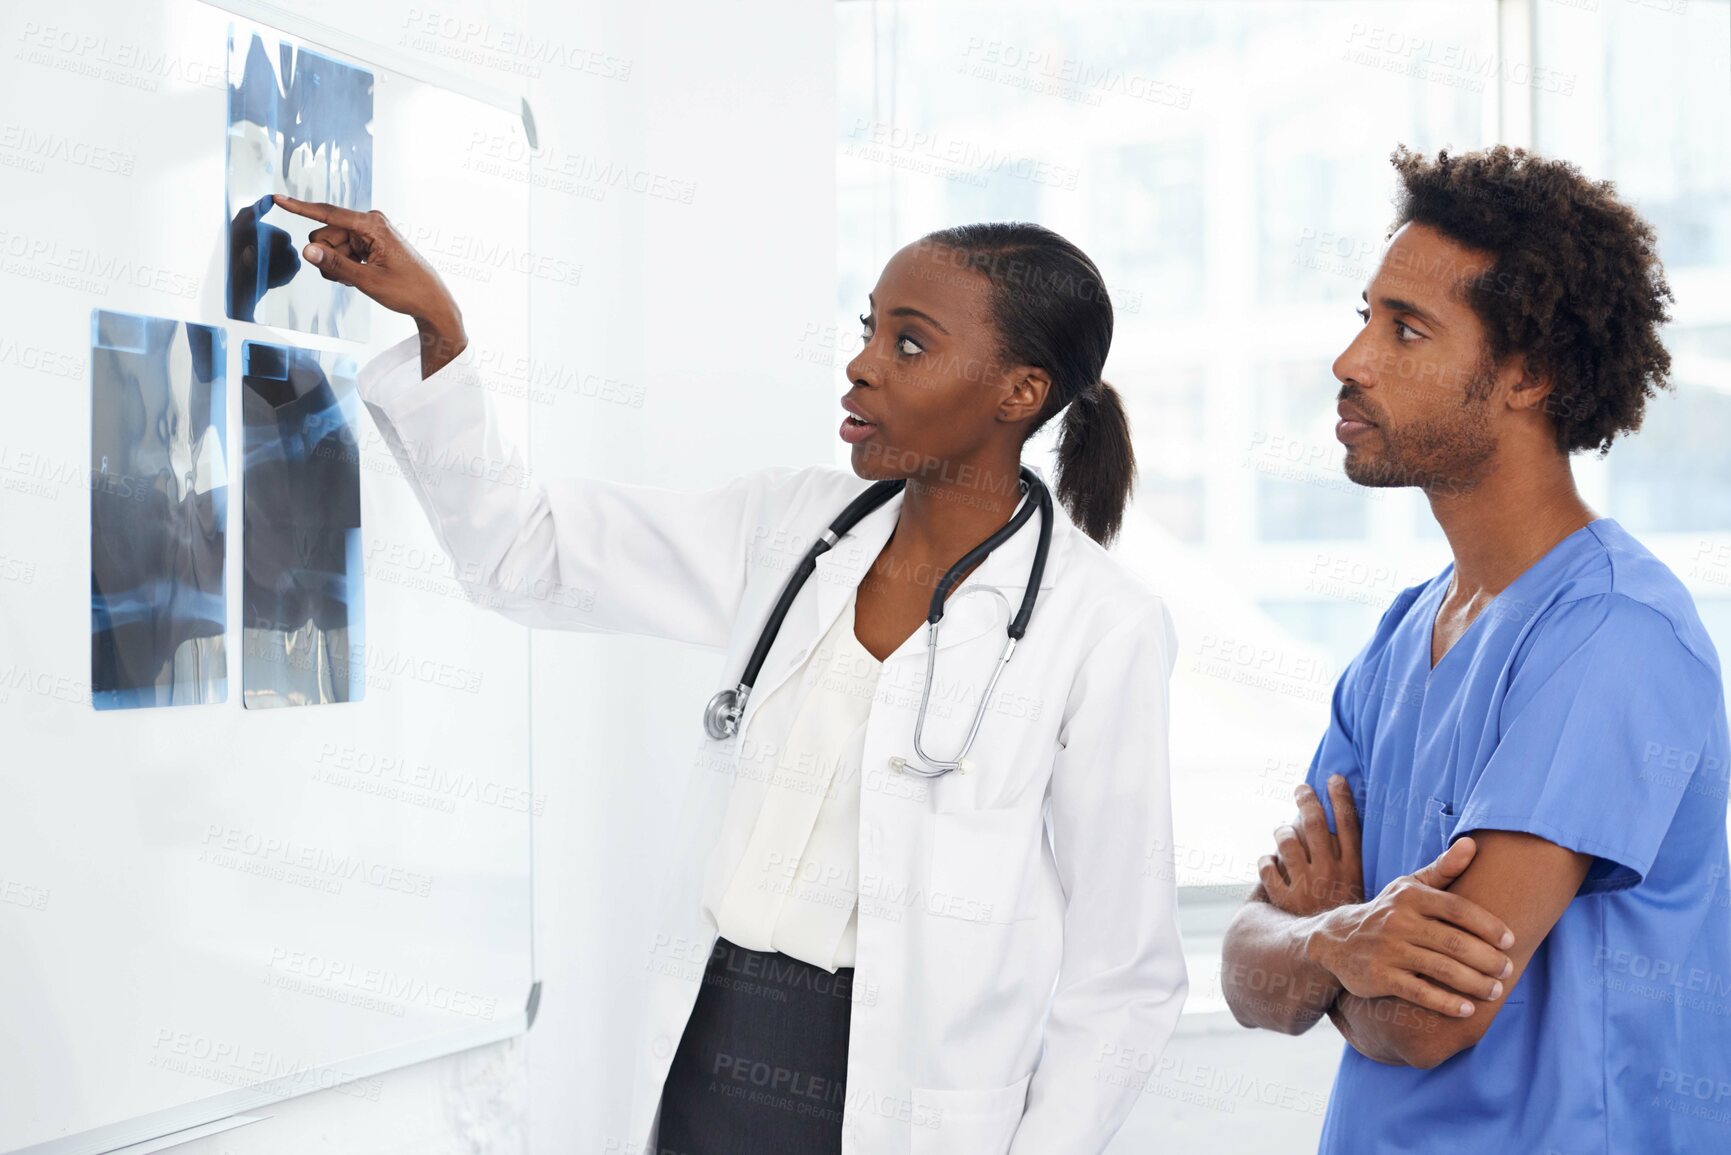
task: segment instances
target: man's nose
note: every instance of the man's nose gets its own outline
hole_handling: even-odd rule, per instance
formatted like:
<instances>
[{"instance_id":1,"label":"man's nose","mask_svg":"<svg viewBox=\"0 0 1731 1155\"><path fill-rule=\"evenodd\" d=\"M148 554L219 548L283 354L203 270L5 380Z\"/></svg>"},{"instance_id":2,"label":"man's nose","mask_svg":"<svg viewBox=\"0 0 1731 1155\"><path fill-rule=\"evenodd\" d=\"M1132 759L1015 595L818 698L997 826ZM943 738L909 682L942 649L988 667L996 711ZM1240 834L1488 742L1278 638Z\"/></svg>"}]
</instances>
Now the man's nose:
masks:
<instances>
[{"instance_id":1,"label":"man's nose","mask_svg":"<svg viewBox=\"0 0 1731 1155\"><path fill-rule=\"evenodd\" d=\"M1361 330L1341 353L1336 357L1331 366L1331 370L1336 380L1343 384L1367 385L1370 374L1366 355L1362 347L1365 337L1365 330Z\"/></svg>"}]
</instances>

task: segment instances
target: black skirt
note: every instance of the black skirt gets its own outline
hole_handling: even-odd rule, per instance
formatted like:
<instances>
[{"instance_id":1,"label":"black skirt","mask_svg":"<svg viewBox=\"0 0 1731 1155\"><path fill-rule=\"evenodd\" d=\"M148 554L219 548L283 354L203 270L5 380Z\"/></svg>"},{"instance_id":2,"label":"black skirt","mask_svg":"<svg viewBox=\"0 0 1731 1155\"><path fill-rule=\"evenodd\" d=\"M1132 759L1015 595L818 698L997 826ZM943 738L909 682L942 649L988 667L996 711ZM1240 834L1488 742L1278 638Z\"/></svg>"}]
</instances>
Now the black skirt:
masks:
<instances>
[{"instance_id":1,"label":"black skirt","mask_svg":"<svg viewBox=\"0 0 1731 1155\"><path fill-rule=\"evenodd\" d=\"M718 938L692 1013L675 1054L662 1095L657 1149L660 1155L826 1155L840 1152L854 968L844 966L833 973L780 953L754 951Z\"/></svg>"}]
</instances>

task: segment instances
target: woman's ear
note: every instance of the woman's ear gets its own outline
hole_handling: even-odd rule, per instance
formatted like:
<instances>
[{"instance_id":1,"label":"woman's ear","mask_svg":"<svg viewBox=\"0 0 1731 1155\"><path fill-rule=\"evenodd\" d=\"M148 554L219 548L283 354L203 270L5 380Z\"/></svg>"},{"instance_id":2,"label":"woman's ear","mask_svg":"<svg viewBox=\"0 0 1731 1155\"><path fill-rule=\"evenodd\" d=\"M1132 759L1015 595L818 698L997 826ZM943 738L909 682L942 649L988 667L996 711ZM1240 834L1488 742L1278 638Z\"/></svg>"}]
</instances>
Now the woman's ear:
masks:
<instances>
[{"instance_id":1,"label":"woman's ear","mask_svg":"<svg viewBox=\"0 0 1731 1155\"><path fill-rule=\"evenodd\" d=\"M1009 387L998 409L999 419L1007 423L1018 423L1033 419L1043 410L1052 386L1050 376L1045 370L1031 366L1019 366L1006 373L1005 380Z\"/></svg>"}]
</instances>

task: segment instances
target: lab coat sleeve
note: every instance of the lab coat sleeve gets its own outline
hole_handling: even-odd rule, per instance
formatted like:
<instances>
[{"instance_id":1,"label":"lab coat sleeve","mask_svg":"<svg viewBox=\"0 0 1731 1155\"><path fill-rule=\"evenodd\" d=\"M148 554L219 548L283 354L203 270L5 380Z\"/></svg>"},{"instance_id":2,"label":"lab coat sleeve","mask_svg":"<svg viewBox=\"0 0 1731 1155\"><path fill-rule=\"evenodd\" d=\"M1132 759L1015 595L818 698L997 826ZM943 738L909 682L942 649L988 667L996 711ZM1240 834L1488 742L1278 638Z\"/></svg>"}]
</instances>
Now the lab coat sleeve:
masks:
<instances>
[{"instance_id":1,"label":"lab coat sleeve","mask_svg":"<svg viewBox=\"0 0 1731 1155\"><path fill-rule=\"evenodd\" d=\"M1049 790L1053 853L1065 897L1062 956L1039 1061L1010 1155L1099 1155L1123 1125L1176 1025L1188 986L1177 920L1168 753L1169 682L1176 656L1176 636L1165 603L1158 601L1103 639L1085 661L1074 684Z\"/></svg>"},{"instance_id":2,"label":"lab coat sleeve","mask_svg":"<svg viewBox=\"0 0 1731 1155\"><path fill-rule=\"evenodd\" d=\"M709 492L685 492L577 478L541 482L528 474L520 451L503 437L485 389L470 362L454 361L422 381L418 337L409 337L364 365L356 389L410 484L468 599L525 625L651 636L722 647L742 604L752 543L764 533L767 510L800 480L796 470L781 467L754 471Z\"/></svg>"}]
</instances>

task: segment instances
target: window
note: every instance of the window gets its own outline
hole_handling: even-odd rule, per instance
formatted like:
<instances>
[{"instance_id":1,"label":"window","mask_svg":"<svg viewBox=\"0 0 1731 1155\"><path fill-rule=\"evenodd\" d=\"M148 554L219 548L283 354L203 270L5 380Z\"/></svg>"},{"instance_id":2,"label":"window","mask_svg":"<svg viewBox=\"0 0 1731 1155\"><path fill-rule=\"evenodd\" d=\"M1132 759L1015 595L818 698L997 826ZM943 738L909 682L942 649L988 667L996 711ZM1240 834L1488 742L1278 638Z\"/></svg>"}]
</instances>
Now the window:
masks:
<instances>
[{"instance_id":1,"label":"window","mask_svg":"<svg viewBox=\"0 0 1731 1155\"><path fill-rule=\"evenodd\" d=\"M1420 581L1447 560L1443 540L1423 535L1426 507L1410 492L1359 490L1344 479L1331 422L1337 387L1328 367L1360 323L1354 312L1392 216L1393 145L1478 147L1495 135L1495 3L997 3L924 0L839 5L840 332L853 333L870 284L894 249L936 228L971 220L1034 218L1076 241L1103 269L1118 323L1107 376L1127 398L1143 477L1119 551L1170 599L1184 646L1174 687L1180 883L1243 893L1272 828L1291 811L1290 787L1321 733L1330 685L1392 594L1389 573Z\"/></svg>"}]
</instances>

